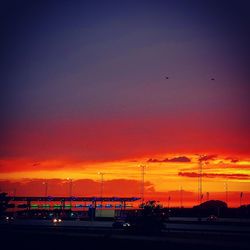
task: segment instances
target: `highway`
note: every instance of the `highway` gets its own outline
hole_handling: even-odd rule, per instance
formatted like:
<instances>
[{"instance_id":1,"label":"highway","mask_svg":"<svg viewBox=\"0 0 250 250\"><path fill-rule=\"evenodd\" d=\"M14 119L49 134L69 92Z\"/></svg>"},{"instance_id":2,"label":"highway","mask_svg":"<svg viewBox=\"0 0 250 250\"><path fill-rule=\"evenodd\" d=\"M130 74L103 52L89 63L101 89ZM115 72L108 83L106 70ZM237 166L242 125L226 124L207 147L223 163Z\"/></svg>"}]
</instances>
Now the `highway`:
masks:
<instances>
[{"instance_id":1,"label":"highway","mask_svg":"<svg viewBox=\"0 0 250 250\"><path fill-rule=\"evenodd\" d=\"M1 221L0 226L0 231L2 242L12 242L10 248L16 249L16 243L20 250L20 244L25 246L35 244L38 242L43 242L40 247L43 249L50 247L64 249L72 243L91 245L93 249L103 248L105 244L109 246L109 249L131 249L131 246L138 246L139 250L143 244L145 249L155 249L155 245L159 249L182 249L184 248L197 249L203 248L203 250L213 248L213 250L218 249L248 249L250 242L250 228L248 223L214 224L208 224L196 223L188 221L186 223L182 221L170 222L165 224L166 228L159 234L144 233L144 234L132 231L127 231L120 229L112 229L112 221L63 221L58 224L53 224L51 220L17 219L12 222L8 223Z\"/></svg>"},{"instance_id":2,"label":"highway","mask_svg":"<svg viewBox=\"0 0 250 250\"><path fill-rule=\"evenodd\" d=\"M165 224L165 231L170 232L176 232L180 231L191 232L197 231L198 232L213 232L234 233L250 233L250 224L246 223L234 222L230 223L222 222L208 223L204 222L202 223L186 221L171 221L166 223ZM91 221L69 220L65 220L55 225L51 220L31 219L17 219L10 223L14 225L25 226L46 226L69 227L75 227L102 228L106 228L108 229L112 227L112 221ZM1 221L0 224L6 224L6 222Z\"/></svg>"},{"instance_id":3,"label":"highway","mask_svg":"<svg viewBox=\"0 0 250 250\"><path fill-rule=\"evenodd\" d=\"M178 230L174 231L164 231L159 234L152 234L150 233L144 234L131 231L126 231L105 226L108 222L103 222L91 227L85 226L78 226L81 224L70 224L70 222L58 225L48 223L39 224L33 223L28 224L26 223L0 224L1 245L8 245L8 249L68 249L66 250L75 248L80 249L141 249L145 250L164 249L172 250L189 248L188 249L201 249L206 250L223 250L248 249L250 236L249 232L242 233L230 232L225 233L222 231L218 232L198 231L187 230L189 231Z\"/></svg>"}]
</instances>

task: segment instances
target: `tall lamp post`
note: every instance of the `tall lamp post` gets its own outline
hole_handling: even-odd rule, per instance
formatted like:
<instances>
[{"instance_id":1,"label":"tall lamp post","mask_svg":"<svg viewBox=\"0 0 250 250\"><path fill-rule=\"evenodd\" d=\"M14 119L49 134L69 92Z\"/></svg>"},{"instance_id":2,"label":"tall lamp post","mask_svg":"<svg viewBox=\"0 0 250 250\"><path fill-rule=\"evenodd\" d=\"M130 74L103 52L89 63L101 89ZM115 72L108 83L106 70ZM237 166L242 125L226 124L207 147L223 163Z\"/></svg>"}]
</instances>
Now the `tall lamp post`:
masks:
<instances>
[{"instance_id":1,"label":"tall lamp post","mask_svg":"<svg viewBox=\"0 0 250 250\"><path fill-rule=\"evenodd\" d=\"M100 206L101 204L100 211L100 217L102 213L102 208L103 200L102 202L103 196L103 190L104 178L104 174L106 173L102 172L99 172L96 174L100 175L100 196L101 202Z\"/></svg>"},{"instance_id":2,"label":"tall lamp post","mask_svg":"<svg viewBox=\"0 0 250 250\"><path fill-rule=\"evenodd\" d=\"M48 195L48 183L49 182L45 181L41 184L45 185L45 193L44 194L46 198Z\"/></svg>"},{"instance_id":3,"label":"tall lamp post","mask_svg":"<svg viewBox=\"0 0 250 250\"><path fill-rule=\"evenodd\" d=\"M201 210L202 199L203 199L202 186L203 167L203 162L206 161L207 157L206 155L199 155L198 153L198 161L199 165L198 172L198 204L200 207ZM201 215L201 211L198 214L198 220L200 221L202 220Z\"/></svg>"},{"instance_id":4,"label":"tall lamp post","mask_svg":"<svg viewBox=\"0 0 250 250\"><path fill-rule=\"evenodd\" d=\"M183 206L183 188L184 187L180 186L180 208L184 207Z\"/></svg>"},{"instance_id":5,"label":"tall lamp post","mask_svg":"<svg viewBox=\"0 0 250 250\"><path fill-rule=\"evenodd\" d=\"M45 194L44 192L45 198L45 206L47 204L48 190L48 183L49 182L45 181L41 184L45 185Z\"/></svg>"},{"instance_id":6,"label":"tall lamp post","mask_svg":"<svg viewBox=\"0 0 250 250\"><path fill-rule=\"evenodd\" d=\"M225 199L228 206L228 185L227 180L224 184L225 192Z\"/></svg>"},{"instance_id":7,"label":"tall lamp post","mask_svg":"<svg viewBox=\"0 0 250 250\"><path fill-rule=\"evenodd\" d=\"M103 193L103 189L104 175L106 173L100 172L98 172L98 175L100 175L100 197L102 200Z\"/></svg>"},{"instance_id":8,"label":"tall lamp post","mask_svg":"<svg viewBox=\"0 0 250 250\"><path fill-rule=\"evenodd\" d=\"M206 195L206 199L208 202L209 198L209 192L207 192Z\"/></svg>"},{"instance_id":9,"label":"tall lamp post","mask_svg":"<svg viewBox=\"0 0 250 250\"><path fill-rule=\"evenodd\" d=\"M242 202L243 192L240 192L240 208L242 204Z\"/></svg>"},{"instance_id":10,"label":"tall lamp post","mask_svg":"<svg viewBox=\"0 0 250 250\"><path fill-rule=\"evenodd\" d=\"M203 175L202 170L202 160L200 156L199 161L199 173L198 188L198 193L199 205L201 205L202 201L202 197L203 199L202 194L202 173Z\"/></svg>"},{"instance_id":11,"label":"tall lamp post","mask_svg":"<svg viewBox=\"0 0 250 250\"><path fill-rule=\"evenodd\" d=\"M144 201L144 195L145 183L144 185L145 177L145 170L147 166L143 165L140 165L141 171L141 200L143 205Z\"/></svg>"},{"instance_id":12,"label":"tall lamp post","mask_svg":"<svg viewBox=\"0 0 250 250\"><path fill-rule=\"evenodd\" d=\"M66 179L69 181L69 194L70 202L70 206L72 206L72 195L73 183L73 179L69 178Z\"/></svg>"}]
</instances>

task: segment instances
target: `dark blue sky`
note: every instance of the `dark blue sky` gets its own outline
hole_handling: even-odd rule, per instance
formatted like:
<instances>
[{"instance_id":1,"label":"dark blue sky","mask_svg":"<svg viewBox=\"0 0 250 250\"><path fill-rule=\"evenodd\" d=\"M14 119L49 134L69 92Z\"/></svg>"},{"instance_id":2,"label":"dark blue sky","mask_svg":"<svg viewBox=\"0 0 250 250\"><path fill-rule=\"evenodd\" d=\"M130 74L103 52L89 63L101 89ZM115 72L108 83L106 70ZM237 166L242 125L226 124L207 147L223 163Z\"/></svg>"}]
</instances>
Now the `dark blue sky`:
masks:
<instances>
[{"instance_id":1,"label":"dark blue sky","mask_svg":"<svg viewBox=\"0 0 250 250\"><path fill-rule=\"evenodd\" d=\"M155 1L2 1L1 6L1 28L2 32L1 47L1 108L0 113L3 121L0 126L4 151L9 152L18 137L11 134L10 129L22 132L27 128L38 134L42 127L48 126L47 130L53 131L57 128L52 123L70 119L76 123L107 120L126 120L141 119L141 124L136 123L141 129L145 128L150 134L154 134L156 128L146 127L145 120L151 119L163 124L167 123L176 124L181 121L193 130L203 128L205 134L216 127L214 134L218 137L223 130L227 137L238 137L247 141L249 137L249 50L250 38L249 1ZM244 141L241 146L237 141L233 148L242 147L245 153L249 144ZM11 143L11 147L6 150L5 143ZM35 136L30 142L36 144ZM182 143L179 138L176 143ZM166 81L165 76L170 77Z\"/></svg>"}]
</instances>

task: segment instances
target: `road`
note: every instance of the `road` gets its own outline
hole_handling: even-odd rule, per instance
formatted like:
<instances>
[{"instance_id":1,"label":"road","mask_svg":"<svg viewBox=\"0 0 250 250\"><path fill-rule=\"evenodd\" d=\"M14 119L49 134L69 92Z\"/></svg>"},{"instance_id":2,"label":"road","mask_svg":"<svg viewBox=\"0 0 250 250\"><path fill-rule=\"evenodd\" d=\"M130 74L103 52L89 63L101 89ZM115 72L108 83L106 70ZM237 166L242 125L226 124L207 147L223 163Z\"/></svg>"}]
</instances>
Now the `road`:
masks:
<instances>
[{"instance_id":1,"label":"road","mask_svg":"<svg viewBox=\"0 0 250 250\"><path fill-rule=\"evenodd\" d=\"M113 229L109 227L86 227L58 225L34 225L0 224L1 246L8 246L8 249L26 249L37 249L58 249L62 250L67 249L107 249L111 250L118 249L141 249L145 250L164 249L171 250L182 249L182 250L187 248L197 250L202 248L202 250L226 250L241 250L246 250L249 246L249 235L233 233L227 234L219 233L202 233L198 231L189 231L185 232L181 231L175 232L163 232L159 234L150 234L152 233L143 234L131 231L126 231L117 229Z\"/></svg>"},{"instance_id":2,"label":"road","mask_svg":"<svg viewBox=\"0 0 250 250\"><path fill-rule=\"evenodd\" d=\"M236 249L248 249L250 242L250 229L249 225L235 224L230 225L212 224L207 224L171 222L166 224L166 229L159 234L141 234L136 232L116 229L112 229L112 221L63 221L62 223L55 225L49 220L30 220L18 219L11 223L0 223L0 232L2 245L9 244L9 249L42 249L69 249L73 248L82 249L87 249L86 246L90 246L91 249L132 249L136 248L145 250L150 249L165 249L172 250L188 248L193 249L213 250Z\"/></svg>"},{"instance_id":3,"label":"road","mask_svg":"<svg viewBox=\"0 0 250 250\"><path fill-rule=\"evenodd\" d=\"M250 223L221 223L207 223L205 222L201 223L195 222L191 223L190 221L184 222L176 221L171 221L165 224L165 231L171 232L174 231L180 231L191 232L195 231L202 232L213 232L234 233L250 233ZM55 226L60 227L79 227L100 228L111 228L113 221L91 221L69 220L65 220ZM17 225L44 226L53 226L54 224L49 220L25 219L17 219L12 222L13 225ZM0 222L0 224L4 224L6 222Z\"/></svg>"}]
</instances>

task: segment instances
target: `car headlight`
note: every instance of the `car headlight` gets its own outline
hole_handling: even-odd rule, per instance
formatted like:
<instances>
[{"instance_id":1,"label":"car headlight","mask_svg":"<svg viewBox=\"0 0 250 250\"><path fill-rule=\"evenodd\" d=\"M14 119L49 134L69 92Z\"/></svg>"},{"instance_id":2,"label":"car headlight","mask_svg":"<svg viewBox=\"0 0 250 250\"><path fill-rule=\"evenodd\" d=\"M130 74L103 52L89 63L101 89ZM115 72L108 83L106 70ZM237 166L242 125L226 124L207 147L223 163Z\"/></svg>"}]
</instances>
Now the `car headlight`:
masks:
<instances>
[{"instance_id":1,"label":"car headlight","mask_svg":"<svg viewBox=\"0 0 250 250\"><path fill-rule=\"evenodd\" d=\"M129 227L130 225L130 223L123 223L123 227Z\"/></svg>"},{"instance_id":2,"label":"car headlight","mask_svg":"<svg viewBox=\"0 0 250 250\"><path fill-rule=\"evenodd\" d=\"M56 223L57 221L57 219L53 219L53 222Z\"/></svg>"}]
</instances>

